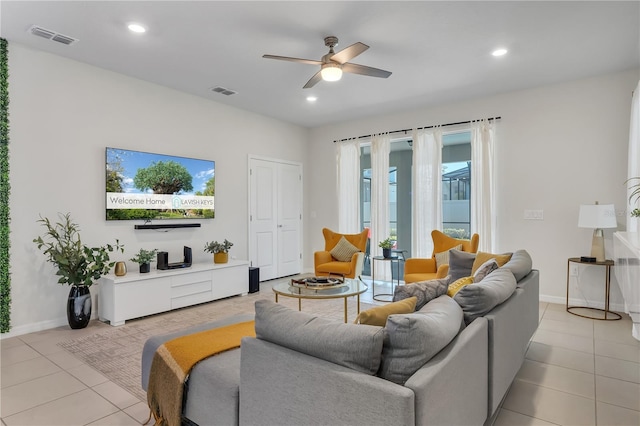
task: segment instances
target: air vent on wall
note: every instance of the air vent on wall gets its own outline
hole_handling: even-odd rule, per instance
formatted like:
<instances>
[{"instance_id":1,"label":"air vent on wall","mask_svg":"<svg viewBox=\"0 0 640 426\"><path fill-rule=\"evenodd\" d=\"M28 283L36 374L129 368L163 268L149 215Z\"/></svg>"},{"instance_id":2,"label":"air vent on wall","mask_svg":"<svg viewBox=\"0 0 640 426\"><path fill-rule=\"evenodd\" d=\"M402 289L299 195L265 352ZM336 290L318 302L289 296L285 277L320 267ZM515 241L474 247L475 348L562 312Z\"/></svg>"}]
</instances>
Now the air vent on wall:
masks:
<instances>
[{"instance_id":1,"label":"air vent on wall","mask_svg":"<svg viewBox=\"0 0 640 426\"><path fill-rule=\"evenodd\" d=\"M78 41L78 39L73 38L35 25L30 27L29 32L34 35L54 41L67 45L70 45Z\"/></svg>"},{"instance_id":2,"label":"air vent on wall","mask_svg":"<svg viewBox=\"0 0 640 426\"><path fill-rule=\"evenodd\" d=\"M229 96L230 95L236 94L238 92L218 86L211 89L214 92Z\"/></svg>"}]
</instances>

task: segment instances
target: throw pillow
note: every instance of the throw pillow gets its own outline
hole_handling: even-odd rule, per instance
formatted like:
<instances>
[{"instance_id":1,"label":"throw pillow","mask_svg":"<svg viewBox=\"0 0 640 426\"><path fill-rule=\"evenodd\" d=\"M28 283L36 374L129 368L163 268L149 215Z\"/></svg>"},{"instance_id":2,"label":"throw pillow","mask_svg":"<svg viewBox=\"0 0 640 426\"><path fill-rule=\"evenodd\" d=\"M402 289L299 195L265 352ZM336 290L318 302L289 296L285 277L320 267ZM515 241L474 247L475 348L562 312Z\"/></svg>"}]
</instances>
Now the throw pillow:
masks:
<instances>
[{"instance_id":1,"label":"throw pillow","mask_svg":"<svg viewBox=\"0 0 640 426\"><path fill-rule=\"evenodd\" d=\"M385 334L384 329L380 327L355 325L343 323L292 309L269 300L258 300L255 304L255 329L257 338L277 344L281 346L371 375L376 374L380 366L383 342Z\"/></svg>"},{"instance_id":2,"label":"throw pillow","mask_svg":"<svg viewBox=\"0 0 640 426\"><path fill-rule=\"evenodd\" d=\"M378 375L383 378L402 385L418 370L452 341L459 332L463 317L461 307L448 296L444 295L431 301L419 312L389 316L385 329L387 333L382 351L382 361Z\"/></svg>"},{"instance_id":3,"label":"throw pillow","mask_svg":"<svg viewBox=\"0 0 640 426\"><path fill-rule=\"evenodd\" d=\"M412 283L396 287L394 291L393 302L398 301L412 297L417 297L417 300L415 310L419 310L428 302L446 293L450 279L448 276L441 279L436 279Z\"/></svg>"},{"instance_id":4,"label":"throw pillow","mask_svg":"<svg viewBox=\"0 0 640 426\"><path fill-rule=\"evenodd\" d=\"M439 253L435 253L436 267L437 268L438 268L442 265L450 263L449 262L449 250L447 250ZM452 248L456 250L461 250L462 248L462 244L458 245Z\"/></svg>"},{"instance_id":5,"label":"throw pillow","mask_svg":"<svg viewBox=\"0 0 640 426\"><path fill-rule=\"evenodd\" d=\"M503 264L503 268L511 270L515 277L518 282L530 273L532 269L532 259L526 250L516 250L513 254L510 260L504 265Z\"/></svg>"},{"instance_id":6,"label":"throw pillow","mask_svg":"<svg viewBox=\"0 0 640 426\"><path fill-rule=\"evenodd\" d=\"M352 244L343 236L336 245L330 252L333 258L337 260L342 262L346 262L351 261L353 254L359 252L360 250Z\"/></svg>"},{"instance_id":7,"label":"throw pillow","mask_svg":"<svg viewBox=\"0 0 640 426\"><path fill-rule=\"evenodd\" d=\"M465 286L474 283L474 279L473 275L468 277L464 277L457 280L448 286L447 294L449 297L453 297Z\"/></svg>"},{"instance_id":8,"label":"throw pillow","mask_svg":"<svg viewBox=\"0 0 640 426\"><path fill-rule=\"evenodd\" d=\"M470 285L464 286L453 298L461 307L464 313L464 318L465 324L469 324L477 317L483 316L492 310L493 308L507 300L516 289L516 281L514 275L508 269L499 268L487 276L481 282Z\"/></svg>"},{"instance_id":9,"label":"throw pillow","mask_svg":"<svg viewBox=\"0 0 640 426\"><path fill-rule=\"evenodd\" d=\"M483 252L479 251L476 255L472 268L472 274L485 262L490 259L495 259L499 267L503 266L506 263L511 259L512 253L499 254L495 254Z\"/></svg>"},{"instance_id":10,"label":"throw pillow","mask_svg":"<svg viewBox=\"0 0 640 426\"><path fill-rule=\"evenodd\" d=\"M417 297L412 297L395 302L385 305L379 306L360 312L355 321L356 324L361 324L379 326L384 327L386 323L388 316L394 314L405 314L415 312Z\"/></svg>"},{"instance_id":11,"label":"throw pillow","mask_svg":"<svg viewBox=\"0 0 640 426\"><path fill-rule=\"evenodd\" d=\"M473 282L477 283L481 281L488 275L499 267L496 259L492 259L494 258L488 260L479 267L475 272L473 276Z\"/></svg>"},{"instance_id":12,"label":"throw pillow","mask_svg":"<svg viewBox=\"0 0 640 426\"><path fill-rule=\"evenodd\" d=\"M449 273L452 282L464 277L471 276L472 274L472 268L476 257L476 253L470 253L458 250L450 250L449 259Z\"/></svg>"}]
</instances>

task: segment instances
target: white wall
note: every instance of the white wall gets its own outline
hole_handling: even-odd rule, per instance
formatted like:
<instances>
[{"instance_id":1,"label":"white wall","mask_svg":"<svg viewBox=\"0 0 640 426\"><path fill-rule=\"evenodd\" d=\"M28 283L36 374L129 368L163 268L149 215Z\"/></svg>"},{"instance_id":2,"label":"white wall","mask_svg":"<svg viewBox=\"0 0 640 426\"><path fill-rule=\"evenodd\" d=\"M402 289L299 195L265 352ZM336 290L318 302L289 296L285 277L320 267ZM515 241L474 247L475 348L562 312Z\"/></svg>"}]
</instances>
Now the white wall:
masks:
<instances>
[{"instance_id":1,"label":"white wall","mask_svg":"<svg viewBox=\"0 0 640 426\"><path fill-rule=\"evenodd\" d=\"M638 70L619 73L420 110L415 110L388 116L381 116L313 129L308 154L307 192L324 196L309 199L307 222L307 263L312 264L311 253L323 246L321 227L336 228L335 191L336 184L334 140L392 130L500 116L497 151L498 236L496 250L501 252L525 248L533 256L534 267L541 270L541 296L542 300L565 303L567 258L589 254L592 230L577 228L579 205L585 203L614 203L619 210L626 207L625 187L631 94L640 77ZM580 270L580 290L591 306L602 306L604 302L604 269L591 266ZM544 209L544 221L523 221L524 209ZM612 290L612 305L621 310L621 296L615 281ZM612 231L605 232L607 254L612 256ZM585 303L572 281L571 297L578 303ZM618 219L619 230L624 229L625 218L621 215Z\"/></svg>"},{"instance_id":2,"label":"white wall","mask_svg":"<svg viewBox=\"0 0 640 426\"><path fill-rule=\"evenodd\" d=\"M125 253L112 256L112 260L128 260L140 248L156 248L168 251L170 259L181 260L183 244L192 247L195 261L211 261L211 255L201 250L206 241L226 238L235 243L229 254L243 260L248 257L247 168L249 154L305 163L308 133L306 129L70 60L10 43L9 48L11 223L12 336L19 334L66 324L66 298L69 288L58 285L52 267L31 241L44 231L36 222L40 214L54 219L58 212L69 212L80 225L84 243L100 245L118 239L125 244ZM144 230L134 231L134 221L110 222L105 221L105 146L216 160L216 219L200 221L202 228L180 229L163 232ZM129 270L137 269L137 264L126 262ZM95 298L98 286L91 288Z\"/></svg>"}]
</instances>

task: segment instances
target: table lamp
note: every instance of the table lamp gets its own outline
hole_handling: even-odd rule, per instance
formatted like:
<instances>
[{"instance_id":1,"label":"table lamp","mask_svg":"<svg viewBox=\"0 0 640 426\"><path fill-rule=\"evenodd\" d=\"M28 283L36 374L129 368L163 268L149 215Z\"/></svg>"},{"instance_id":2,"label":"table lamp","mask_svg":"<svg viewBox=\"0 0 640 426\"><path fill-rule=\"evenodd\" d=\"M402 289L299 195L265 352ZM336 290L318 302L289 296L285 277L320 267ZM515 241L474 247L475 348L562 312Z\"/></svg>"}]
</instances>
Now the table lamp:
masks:
<instances>
[{"instance_id":1,"label":"table lamp","mask_svg":"<svg viewBox=\"0 0 640 426\"><path fill-rule=\"evenodd\" d=\"M578 226L582 228L590 228L594 229L591 252L591 257L594 257L597 262L601 262L605 261L604 243L603 228L616 228L617 226L614 204L599 205L597 201L594 205L580 205Z\"/></svg>"}]
</instances>

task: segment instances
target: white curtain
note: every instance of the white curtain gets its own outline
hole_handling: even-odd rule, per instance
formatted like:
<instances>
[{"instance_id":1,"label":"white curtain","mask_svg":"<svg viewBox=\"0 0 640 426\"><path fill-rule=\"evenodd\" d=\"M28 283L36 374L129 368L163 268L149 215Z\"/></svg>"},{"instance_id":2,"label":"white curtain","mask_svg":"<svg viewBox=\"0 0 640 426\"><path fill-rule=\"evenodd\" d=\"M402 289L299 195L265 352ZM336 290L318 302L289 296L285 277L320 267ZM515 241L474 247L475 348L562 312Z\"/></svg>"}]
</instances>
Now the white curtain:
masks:
<instances>
[{"instance_id":1,"label":"white curtain","mask_svg":"<svg viewBox=\"0 0 640 426\"><path fill-rule=\"evenodd\" d=\"M471 124L471 231L479 234L479 251L494 252L496 247L494 234L496 225L494 166L495 125L493 121L483 120Z\"/></svg>"},{"instance_id":2,"label":"white curtain","mask_svg":"<svg viewBox=\"0 0 640 426\"><path fill-rule=\"evenodd\" d=\"M383 250L377 246L379 242L389 237L390 230L389 223L389 168L390 136L386 134L372 136L371 145L371 167L372 171L371 188L371 244L370 246L372 255L381 255ZM389 266L390 262L378 262L376 266L376 279L391 280L391 275Z\"/></svg>"},{"instance_id":3,"label":"white curtain","mask_svg":"<svg viewBox=\"0 0 640 426\"><path fill-rule=\"evenodd\" d=\"M338 228L337 232L344 233L355 233L360 232L361 228L360 223L360 192L359 188L360 178L360 145L358 139L336 142L337 170L338 217Z\"/></svg>"},{"instance_id":4,"label":"white curtain","mask_svg":"<svg viewBox=\"0 0 640 426\"><path fill-rule=\"evenodd\" d=\"M640 177L640 88L640 81L633 93L632 100L629 138L628 159L628 178ZM634 179L628 183L627 196L628 210L626 228L628 232L638 232L638 222L632 219L630 215L631 210L638 207L636 203L628 202L632 192L628 185L640 183L639 179Z\"/></svg>"},{"instance_id":5,"label":"white curtain","mask_svg":"<svg viewBox=\"0 0 640 426\"><path fill-rule=\"evenodd\" d=\"M433 250L433 243L430 232L435 229L442 229L442 180L441 176L442 162L442 132L438 129L426 129L413 131L412 204L412 257L423 258L431 257Z\"/></svg>"}]
</instances>

